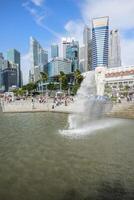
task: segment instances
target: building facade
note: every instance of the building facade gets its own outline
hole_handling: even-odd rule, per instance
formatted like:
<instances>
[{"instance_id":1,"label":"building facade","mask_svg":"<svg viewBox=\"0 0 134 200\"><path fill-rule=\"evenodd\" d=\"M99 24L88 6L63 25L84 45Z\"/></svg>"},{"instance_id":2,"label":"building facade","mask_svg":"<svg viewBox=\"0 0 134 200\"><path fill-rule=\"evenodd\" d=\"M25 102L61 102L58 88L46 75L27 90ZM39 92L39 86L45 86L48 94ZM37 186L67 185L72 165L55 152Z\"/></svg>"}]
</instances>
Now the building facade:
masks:
<instances>
[{"instance_id":1,"label":"building facade","mask_svg":"<svg viewBox=\"0 0 134 200\"><path fill-rule=\"evenodd\" d=\"M92 69L94 69L99 66L109 67L108 66L109 48L109 17L102 17L98 18L94 18L92 21Z\"/></svg>"},{"instance_id":2,"label":"building facade","mask_svg":"<svg viewBox=\"0 0 134 200\"><path fill-rule=\"evenodd\" d=\"M7 60L11 63L17 65L17 86L20 87L21 87L22 83L21 85L21 67L20 56L20 52L15 49L11 49L7 51Z\"/></svg>"},{"instance_id":3,"label":"building facade","mask_svg":"<svg viewBox=\"0 0 134 200\"><path fill-rule=\"evenodd\" d=\"M61 50L60 57L62 57L64 59L68 58L66 56L67 54L66 53L67 49L70 45L74 39L75 38L68 37L66 38L62 38L61 45Z\"/></svg>"},{"instance_id":4,"label":"building facade","mask_svg":"<svg viewBox=\"0 0 134 200\"><path fill-rule=\"evenodd\" d=\"M51 57L52 59L56 57L59 57L59 46L57 44L53 44L52 46L51 44Z\"/></svg>"},{"instance_id":5,"label":"building facade","mask_svg":"<svg viewBox=\"0 0 134 200\"><path fill-rule=\"evenodd\" d=\"M116 67L112 68L108 68L106 71L105 76L105 83L106 83L113 88L117 88L117 89L121 87L119 86L124 86L128 85L128 86L133 88L134 90L134 66L121 66L123 67L114 68Z\"/></svg>"},{"instance_id":6,"label":"building facade","mask_svg":"<svg viewBox=\"0 0 134 200\"><path fill-rule=\"evenodd\" d=\"M110 33L110 38L109 53L109 66L107 67L120 67L121 65L121 50L120 43L119 32L116 28L116 30L111 30Z\"/></svg>"},{"instance_id":7,"label":"building facade","mask_svg":"<svg viewBox=\"0 0 134 200\"><path fill-rule=\"evenodd\" d=\"M7 92L12 89L14 88L12 87L17 88L18 86L18 65L14 63L15 64L13 64L9 62L7 62L8 64L7 68L4 68L1 73L2 82L2 86L1 90L5 92Z\"/></svg>"},{"instance_id":8,"label":"building facade","mask_svg":"<svg viewBox=\"0 0 134 200\"><path fill-rule=\"evenodd\" d=\"M31 67L29 80L32 82L34 82L38 81L39 78L37 72L38 71L37 68L38 67L40 72L43 72L46 65L47 65L48 61L48 52L42 48L42 47L37 40L32 37L30 37L30 55Z\"/></svg>"},{"instance_id":9,"label":"building facade","mask_svg":"<svg viewBox=\"0 0 134 200\"><path fill-rule=\"evenodd\" d=\"M3 70L5 65L5 61L2 53L0 53L0 90L2 90L2 70Z\"/></svg>"},{"instance_id":10,"label":"building facade","mask_svg":"<svg viewBox=\"0 0 134 200\"><path fill-rule=\"evenodd\" d=\"M70 60L72 62L71 65L71 72L73 72L77 69L79 69L79 42L78 41L74 41L74 40L70 43L71 44L67 46L66 51L66 58Z\"/></svg>"},{"instance_id":11,"label":"building facade","mask_svg":"<svg viewBox=\"0 0 134 200\"><path fill-rule=\"evenodd\" d=\"M66 59L61 58L57 57L59 58L54 58L53 60L49 62L48 67L48 73L49 77L53 77L59 75L62 70L65 74L70 74L71 72L71 61Z\"/></svg>"},{"instance_id":12,"label":"building facade","mask_svg":"<svg viewBox=\"0 0 134 200\"><path fill-rule=\"evenodd\" d=\"M91 31L89 27L87 26L84 27L83 36L84 52L84 72L91 70L92 64L92 44L91 35Z\"/></svg>"}]
</instances>

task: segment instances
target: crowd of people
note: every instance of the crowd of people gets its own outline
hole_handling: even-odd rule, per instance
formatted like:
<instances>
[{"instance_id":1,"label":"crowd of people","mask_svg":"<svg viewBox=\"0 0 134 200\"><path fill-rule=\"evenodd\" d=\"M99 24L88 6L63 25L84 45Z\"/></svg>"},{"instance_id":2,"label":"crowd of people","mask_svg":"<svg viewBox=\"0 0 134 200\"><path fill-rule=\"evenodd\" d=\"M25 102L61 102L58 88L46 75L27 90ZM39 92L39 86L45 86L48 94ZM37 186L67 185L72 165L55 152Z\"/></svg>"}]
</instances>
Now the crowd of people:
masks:
<instances>
[{"instance_id":1,"label":"crowd of people","mask_svg":"<svg viewBox=\"0 0 134 200\"><path fill-rule=\"evenodd\" d=\"M68 106L69 104L74 102L74 98L72 96L66 95L56 95L53 97L49 97L46 93L46 95L43 96L43 95L35 97L33 97L32 96L31 101L33 105L36 101L36 103L38 102L40 104L51 103L52 105L52 109L53 109L61 105Z\"/></svg>"},{"instance_id":2,"label":"crowd of people","mask_svg":"<svg viewBox=\"0 0 134 200\"><path fill-rule=\"evenodd\" d=\"M53 103L52 108L53 110L56 106L65 105L63 106L68 106L68 104L74 102L74 101L73 97L64 95L65 96L55 96L53 100Z\"/></svg>"},{"instance_id":3,"label":"crowd of people","mask_svg":"<svg viewBox=\"0 0 134 200\"><path fill-rule=\"evenodd\" d=\"M131 94L127 95L125 98L123 96L123 102L124 100L124 99L128 102L130 102L134 101L134 94L129 95ZM120 95L117 99L117 103L122 103L122 97Z\"/></svg>"}]
</instances>

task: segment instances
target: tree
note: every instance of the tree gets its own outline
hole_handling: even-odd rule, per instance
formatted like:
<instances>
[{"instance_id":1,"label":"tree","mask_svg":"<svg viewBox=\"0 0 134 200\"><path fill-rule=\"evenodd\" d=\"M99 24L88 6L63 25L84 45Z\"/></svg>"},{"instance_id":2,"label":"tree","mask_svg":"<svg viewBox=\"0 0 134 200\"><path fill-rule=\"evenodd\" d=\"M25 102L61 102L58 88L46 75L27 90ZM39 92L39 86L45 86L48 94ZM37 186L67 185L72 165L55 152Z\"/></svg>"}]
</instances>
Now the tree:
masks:
<instances>
[{"instance_id":1,"label":"tree","mask_svg":"<svg viewBox=\"0 0 134 200\"><path fill-rule=\"evenodd\" d=\"M22 96L25 94L26 94L26 90L25 90L22 88L17 88L19 89L14 89L13 91L16 96L19 96L17 95Z\"/></svg>"},{"instance_id":2,"label":"tree","mask_svg":"<svg viewBox=\"0 0 134 200\"><path fill-rule=\"evenodd\" d=\"M61 89L66 90L68 89L68 85L67 78L66 74L62 71L60 71L60 73L58 77L59 83L60 81L60 92L61 90Z\"/></svg>"},{"instance_id":3,"label":"tree","mask_svg":"<svg viewBox=\"0 0 134 200\"><path fill-rule=\"evenodd\" d=\"M48 74L45 72L40 72L41 79L39 79L43 82L46 82L48 79Z\"/></svg>"},{"instance_id":4,"label":"tree","mask_svg":"<svg viewBox=\"0 0 134 200\"><path fill-rule=\"evenodd\" d=\"M130 86L129 85L125 85L125 88L124 88L128 93L128 91L130 88Z\"/></svg>"},{"instance_id":5,"label":"tree","mask_svg":"<svg viewBox=\"0 0 134 200\"><path fill-rule=\"evenodd\" d=\"M79 84L74 84L72 88L72 93L75 95L77 92L80 86Z\"/></svg>"},{"instance_id":6,"label":"tree","mask_svg":"<svg viewBox=\"0 0 134 200\"><path fill-rule=\"evenodd\" d=\"M77 68L75 72L74 70L74 84L72 88L73 95L74 94L76 94L78 89L79 89L80 86L82 81L83 81L84 78L81 73Z\"/></svg>"},{"instance_id":7,"label":"tree","mask_svg":"<svg viewBox=\"0 0 134 200\"><path fill-rule=\"evenodd\" d=\"M45 81L45 84L48 79L48 74L45 72L40 72L40 80L38 81L42 82L42 95L43 93L43 84ZM47 90L47 84L46 86L46 92Z\"/></svg>"},{"instance_id":8,"label":"tree","mask_svg":"<svg viewBox=\"0 0 134 200\"><path fill-rule=\"evenodd\" d=\"M129 85L125 85L124 89L124 93L127 97L130 87Z\"/></svg>"},{"instance_id":9,"label":"tree","mask_svg":"<svg viewBox=\"0 0 134 200\"><path fill-rule=\"evenodd\" d=\"M79 84L80 85L83 80L83 76L82 76L80 71L79 71L77 68L75 72L74 70L74 78L75 84Z\"/></svg>"},{"instance_id":10,"label":"tree","mask_svg":"<svg viewBox=\"0 0 134 200\"><path fill-rule=\"evenodd\" d=\"M21 88L24 89L28 91L30 94L31 91L35 91L37 87L37 84L32 82L30 83L29 83Z\"/></svg>"},{"instance_id":11,"label":"tree","mask_svg":"<svg viewBox=\"0 0 134 200\"><path fill-rule=\"evenodd\" d=\"M51 91L55 89L55 87L54 83L49 83L48 85L48 89Z\"/></svg>"},{"instance_id":12,"label":"tree","mask_svg":"<svg viewBox=\"0 0 134 200\"><path fill-rule=\"evenodd\" d=\"M112 93L112 89L111 86L109 86L106 82L105 87L105 93L108 94Z\"/></svg>"}]
</instances>

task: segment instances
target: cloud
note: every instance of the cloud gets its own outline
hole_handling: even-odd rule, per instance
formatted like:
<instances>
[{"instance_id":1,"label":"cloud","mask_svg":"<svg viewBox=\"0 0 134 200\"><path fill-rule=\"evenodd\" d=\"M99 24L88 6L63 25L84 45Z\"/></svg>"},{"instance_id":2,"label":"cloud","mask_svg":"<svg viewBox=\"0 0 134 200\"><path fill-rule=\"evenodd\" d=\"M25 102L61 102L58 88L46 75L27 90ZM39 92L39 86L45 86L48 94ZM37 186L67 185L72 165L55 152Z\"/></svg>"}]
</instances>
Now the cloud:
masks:
<instances>
[{"instance_id":1,"label":"cloud","mask_svg":"<svg viewBox=\"0 0 134 200\"><path fill-rule=\"evenodd\" d=\"M31 2L35 4L37 6L41 6L43 4L44 0L31 0Z\"/></svg>"},{"instance_id":2,"label":"cloud","mask_svg":"<svg viewBox=\"0 0 134 200\"><path fill-rule=\"evenodd\" d=\"M82 38L83 34L84 24L81 20L75 20L77 21L71 20L67 22L64 27L67 32L67 33L70 37L74 37L75 39L79 41L80 45L82 44Z\"/></svg>"},{"instance_id":3,"label":"cloud","mask_svg":"<svg viewBox=\"0 0 134 200\"><path fill-rule=\"evenodd\" d=\"M78 3L79 8L81 13L81 22L82 23L77 22L77 20L73 21L72 20L68 22L65 26L65 28L69 33L69 31L74 34L76 38L78 38L77 37L81 39L82 35L79 30L82 28L81 23L89 24L90 22L90 26L91 28L91 22L92 18L97 17L105 16L109 16L110 20L110 29L111 29L115 28L120 30L119 31L121 36L121 43L122 59L122 63L125 65L130 65L134 64L134 58L133 54L134 50L134 36L132 36L132 32L134 31L134 0L123 0L79 0Z\"/></svg>"},{"instance_id":4,"label":"cloud","mask_svg":"<svg viewBox=\"0 0 134 200\"><path fill-rule=\"evenodd\" d=\"M134 40L132 39L122 38L121 41L121 48L122 60L122 64L127 66L130 65L134 66Z\"/></svg>"},{"instance_id":5,"label":"cloud","mask_svg":"<svg viewBox=\"0 0 134 200\"><path fill-rule=\"evenodd\" d=\"M21 5L30 13L30 14L33 18L36 24L53 35L54 37L59 38L61 37L61 35L52 29L45 25L45 20L48 14L48 12L46 8L44 7L39 8L35 7L32 6L29 1L26 2ZM42 0L30 0L35 2L37 3L38 1L38 4L44 1Z\"/></svg>"},{"instance_id":6,"label":"cloud","mask_svg":"<svg viewBox=\"0 0 134 200\"><path fill-rule=\"evenodd\" d=\"M110 18L110 23L112 28L114 27L118 28L117 27L121 30L124 30L134 28L134 19L133 15L134 9L134 1L132 0L123 0L85 0L84 3L81 4L81 13L83 18L85 22L89 21L91 18L96 17L105 16L109 16Z\"/></svg>"},{"instance_id":7,"label":"cloud","mask_svg":"<svg viewBox=\"0 0 134 200\"><path fill-rule=\"evenodd\" d=\"M59 41L61 39L61 35L60 34L56 32L52 29L45 25L45 20L48 14L48 13L47 9L43 6L41 6L44 1L45 0L29 0L22 4L22 5L29 13L32 17L36 24L53 35L56 41ZM27 83L28 81L28 76L30 68L30 54L29 52L25 54L23 54L21 59L22 63L22 70L24 79L24 83ZM35 6L32 4L31 3L31 2L35 4ZM48 48L48 49L50 53L50 48Z\"/></svg>"},{"instance_id":8,"label":"cloud","mask_svg":"<svg viewBox=\"0 0 134 200\"><path fill-rule=\"evenodd\" d=\"M33 18L37 25L39 25L44 22L46 15L47 17L47 13L46 9L42 8L39 9L30 4L30 2L28 1L22 4L22 5L30 14Z\"/></svg>"}]
</instances>

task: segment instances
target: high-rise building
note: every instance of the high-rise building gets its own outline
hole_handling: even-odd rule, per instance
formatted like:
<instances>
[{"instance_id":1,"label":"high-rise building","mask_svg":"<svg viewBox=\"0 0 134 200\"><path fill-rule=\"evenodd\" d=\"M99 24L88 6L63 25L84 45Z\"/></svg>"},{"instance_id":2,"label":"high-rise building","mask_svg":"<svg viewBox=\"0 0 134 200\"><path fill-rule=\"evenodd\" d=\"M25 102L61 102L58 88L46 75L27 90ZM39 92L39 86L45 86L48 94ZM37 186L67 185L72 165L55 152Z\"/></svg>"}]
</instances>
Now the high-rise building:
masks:
<instances>
[{"instance_id":1,"label":"high-rise building","mask_svg":"<svg viewBox=\"0 0 134 200\"><path fill-rule=\"evenodd\" d=\"M36 71L44 71L44 69L48 62L48 52L42 48L42 47L37 40L32 37L30 37L30 54L31 68L30 77L30 81L34 81L34 82L38 81L39 78L36 73L38 72ZM39 70L36 69L38 68Z\"/></svg>"},{"instance_id":2,"label":"high-rise building","mask_svg":"<svg viewBox=\"0 0 134 200\"><path fill-rule=\"evenodd\" d=\"M0 91L2 88L2 71L4 67L5 63L5 61L2 53L0 53Z\"/></svg>"},{"instance_id":3,"label":"high-rise building","mask_svg":"<svg viewBox=\"0 0 134 200\"><path fill-rule=\"evenodd\" d=\"M21 69L20 56L20 52L15 49L10 49L9 51L8 49L7 55L7 59L10 63L14 64L13 63L18 65L17 70L17 86L20 87L21 87Z\"/></svg>"},{"instance_id":4,"label":"high-rise building","mask_svg":"<svg viewBox=\"0 0 134 200\"><path fill-rule=\"evenodd\" d=\"M111 30L110 33L110 39L109 54L109 67L120 67L121 65L121 50L120 43L119 32L116 28L116 30Z\"/></svg>"},{"instance_id":5,"label":"high-rise building","mask_svg":"<svg viewBox=\"0 0 134 200\"><path fill-rule=\"evenodd\" d=\"M97 67L101 66L108 67L109 48L109 17L102 17L98 18L94 18L92 21L92 68L95 69Z\"/></svg>"},{"instance_id":6,"label":"high-rise building","mask_svg":"<svg viewBox=\"0 0 134 200\"><path fill-rule=\"evenodd\" d=\"M5 61L4 57L2 53L0 53L0 70L2 70L5 66Z\"/></svg>"},{"instance_id":7,"label":"high-rise building","mask_svg":"<svg viewBox=\"0 0 134 200\"><path fill-rule=\"evenodd\" d=\"M8 61L6 62L7 66L2 70L1 74L2 80L2 90L6 92L10 90L10 89L14 87L17 88L18 86L18 81L17 77L18 79L18 73L17 75L18 71L18 64L12 63L11 63Z\"/></svg>"},{"instance_id":8,"label":"high-rise building","mask_svg":"<svg viewBox=\"0 0 134 200\"><path fill-rule=\"evenodd\" d=\"M69 60L57 57L58 58L54 58L50 63L49 61L48 67L49 77L52 77L57 76L61 73L59 72L62 71L66 74L70 74L71 72L71 61Z\"/></svg>"},{"instance_id":9,"label":"high-rise building","mask_svg":"<svg viewBox=\"0 0 134 200\"><path fill-rule=\"evenodd\" d=\"M71 64L72 66L71 69L72 67L71 71L73 72L77 69L79 68L79 43L80 42L76 41L73 40L66 48L66 58L70 60L71 60L72 64Z\"/></svg>"},{"instance_id":10,"label":"high-rise building","mask_svg":"<svg viewBox=\"0 0 134 200\"><path fill-rule=\"evenodd\" d=\"M91 31L89 27L87 26L84 27L83 36L84 51L84 70L85 72L91 70L92 62L92 48L91 35Z\"/></svg>"},{"instance_id":11,"label":"high-rise building","mask_svg":"<svg viewBox=\"0 0 134 200\"><path fill-rule=\"evenodd\" d=\"M71 37L67 38L62 38L61 51L61 55L60 56L65 59L67 58L66 55L66 51L67 47L69 47L72 42L74 39L75 38L69 38Z\"/></svg>"},{"instance_id":12,"label":"high-rise building","mask_svg":"<svg viewBox=\"0 0 134 200\"><path fill-rule=\"evenodd\" d=\"M53 44L52 46L51 44L51 57L52 59L56 57L59 57L59 48L57 44Z\"/></svg>"}]
</instances>

